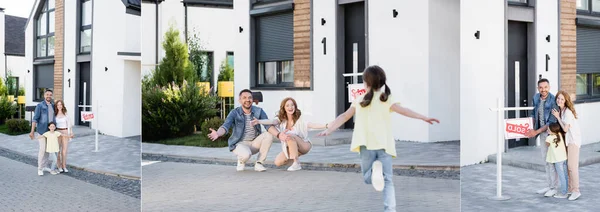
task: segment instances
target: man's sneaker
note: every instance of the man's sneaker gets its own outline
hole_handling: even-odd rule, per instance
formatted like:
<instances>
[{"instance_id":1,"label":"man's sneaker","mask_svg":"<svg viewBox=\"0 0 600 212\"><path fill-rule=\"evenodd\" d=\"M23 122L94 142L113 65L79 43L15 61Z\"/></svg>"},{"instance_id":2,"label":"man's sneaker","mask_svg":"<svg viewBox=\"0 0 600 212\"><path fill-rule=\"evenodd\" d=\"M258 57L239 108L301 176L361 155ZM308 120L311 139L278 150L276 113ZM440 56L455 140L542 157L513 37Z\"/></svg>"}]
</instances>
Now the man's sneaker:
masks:
<instances>
[{"instance_id":1,"label":"man's sneaker","mask_svg":"<svg viewBox=\"0 0 600 212\"><path fill-rule=\"evenodd\" d=\"M372 167L372 175L371 177L372 185L375 189L377 191L382 191L384 187L384 180L382 166L382 162L377 160L373 162Z\"/></svg>"},{"instance_id":2,"label":"man's sneaker","mask_svg":"<svg viewBox=\"0 0 600 212\"><path fill-rule=\"evenodd\" d=\"M255 171L261 172L266 171L266 169L260 162L256 162L254 167Z\"/></svg>"},{"instance_id":3,"label":"man's sneaker","mask_svg":"<svg viewBox=\"0 0 600 212\"><path fill-rule=\"evenodd\" d=\"M297 171L302 169L299 163L295 162L286 170L291 171Z\"/></svg>"},{"instance_id":4,"label":"man's sneaker","mask_svg":"<svg viewBox=\"0 0 600 212\"><path fill-rule=\"evenodd\" d=\"M545 197L549 197L553 196L557 194L557 190L553 189L552 189L548 191L544 194Z\"/></svg>"},{"instance_id":5,"label":"man's sneaker","mask_svg":"<svg viewBox=\"0 0 600 212\"><path fill-rule=\"evenodd\" d=\"M556 194L558 195L554 195L554 198L564 199L567 198L567 194Z\"/></svg>"},{"instance_id":6,"label":"man's sneaker","mask_svg":"<svg viewBox=\"0 0 600 212\"><path fill-rule=\"evenodd\" d=\"M46 172L51 172L51 170L50 169L46 167L46 168L41 169Z\"/></svg>"},{"instance_id":7,"label":"man's sneaker","mask_svg":"<svg viewBox=\"0 0 600 212\"><path fill-rule=\"evenodd\" d=\"M38 170L38 174L39 176L43 176L43 171L42 170Z\"/></svg>"},{"instance_id":8,"label":"man's sneaker","mask_svg":"<svg viewBox=\"0 0 600 212\"><path fill-rule=\"evenodd\" d=\"M544 194L550 190L550 188L548 187L541 189L535 192L538 194Z\"/></svg>"},{"instance_id":9,"label":"man's sneaker","mask_svg":"<svg viewBox=\"0 0 600 212\"><path fill-rule=\"evenodd\" d=\"M570 196L568 200L573 201L577 199L581 196L581 193L579 192L573 192L571 196Z\"/></svg>"},{"instance_id":10,"label":"man's sneaker","mask_svg":"<svg viewBox=\"0 0 600 212\"><path fill-rule=\"evenodd\" d=\"M68 173L69 172L66 167L65 169L64 167L63 171L66 173Z\"/></svg>"},{"instance_id":11,"label":"man's sneaker","mask_svg":"<svg viewBox=\"0 0 600 212\"><path fill-rule=\"evenodd\" d=\"M58 173L58 171L54 170L53 170L49 172L53 175L57 175Z\"/></svg>"},{"instance_id":12,"label":"man's sneaker","mask_svg":"<svg viewBox=\"0 0 600 212\"><path fill-rule=\"evenodd\" d=\"M245 163L244 163L239 160L238 159L237 167L237 171L244 171L245 167Z\"/></svg>"},{"instance_id":13,"label":"man's sneaker","mask_svg":"<svg viewBox=\"0 0 600 212\"><path fill-rule=\"evenodd\" d=\"M62 168L58 168L58 172L62 173L63 172L64 172Z\"/></svg>"}]
</instances>

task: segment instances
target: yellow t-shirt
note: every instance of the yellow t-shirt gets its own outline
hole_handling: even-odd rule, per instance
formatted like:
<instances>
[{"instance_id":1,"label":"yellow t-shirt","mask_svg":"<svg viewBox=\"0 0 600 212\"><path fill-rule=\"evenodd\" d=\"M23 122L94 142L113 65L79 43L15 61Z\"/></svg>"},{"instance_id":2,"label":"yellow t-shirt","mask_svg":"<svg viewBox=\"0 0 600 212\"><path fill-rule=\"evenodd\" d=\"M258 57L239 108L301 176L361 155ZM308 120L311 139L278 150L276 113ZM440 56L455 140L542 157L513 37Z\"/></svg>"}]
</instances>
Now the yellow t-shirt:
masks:
<instances>
[{"instance_id":1,"label":"yellow t-shirt","mask_svg":"<svg viewBox=\"0 0 600 212\"><path fill-rule=\"evenodd\" d=\"M52 132L48 131L42 135L45 137L46 137L46 152L50 153L54 153L59 152L59 150L58 137L61 136L61 133L56 131Z\"/></svg>"},{"instance_id":2,"label":"yellow t-shirt","mask_svg":"<svg viewBox=\"0 0 600 212\"><path fill-rule=\"evenodd\" d=\"M369 150L375 150L384 149L387 154L389 154L395 158L396 154L395 141L392 134L391 119L391 106L394 104L399 102L393 98L393 95L389 95L386 102L382 102L380 99L380 95L385 91L383 87L378 91L374 92L374 95L370 105L363 108L360 104L366 94L361 95L354 100L350 107L355 107L355 124L350 148L352 152L360 152L360 147L364 146Z\"/></svg>"},{"instance_id":3,"label":"yellow t-shirt","mask_svg":"<svg viewBox=\"0 0 600 212\"><path fill-rule=\"evenodd\" d=\"M550 163L554 163L561 162L567 160L567 156L566 149L564 143L564 142L561 136L558 136L559 138L558 146L554 143L554 139L558 137L556 136L558 135L549 135L546 139L546 143L550 143L550 145L548 148L546 159L546 162Z\"/></svg>"}]
</instances>

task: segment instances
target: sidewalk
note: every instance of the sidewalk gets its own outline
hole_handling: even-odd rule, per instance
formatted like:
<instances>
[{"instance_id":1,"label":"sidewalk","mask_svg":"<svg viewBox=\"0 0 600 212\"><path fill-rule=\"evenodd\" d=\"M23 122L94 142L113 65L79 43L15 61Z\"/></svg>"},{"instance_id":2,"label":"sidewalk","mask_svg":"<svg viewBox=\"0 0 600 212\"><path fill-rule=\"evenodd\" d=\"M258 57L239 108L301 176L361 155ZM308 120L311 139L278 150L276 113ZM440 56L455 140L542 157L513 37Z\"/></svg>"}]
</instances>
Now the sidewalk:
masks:
<instances>
[{"instance_id":1,"label":"sidewalk","mask_svg":"<svg viewBox=\"0 0 600 212\"><path fill-rule=\"evenodd\" d=\"M394 169L450 170L455 171L460 170L460 143L457 141L450 142L424 143L397 141L396 144L398 158L393 159ZM205 160L216 162L237 162L237 157L229 151L227 147L221 148L209 148L185 146L177 146L149 143L142 143L142 152L143 156L159 156ZM358 153L350 152L350 144L343 144L331 146L320 146L315 144L310 152L306 155L300 157L300 162L304 165L320 167L349 167L356 168L360 166L360 158ZM271 165L277 154L281 153L281 143L274 142L269 151L266 163ZM253 155L249 162L256 161L256 155Z\"/></svg>"},{"instance_id":2,"label":"sidewalk","mask_svg":"<svg viewBox=\"0 0 600 212\"><path fill-rule=\"evenodd\" d=\"M75 127L73 130L76 137L69 143L67 161L67 165L74 168L92 172L139 180L141 177L141 171L140 166L141 162L140 151L140 141L103 135L98 135L98 152L94 152L95 148L95 132L87 127ZM36 158L38 157L38 141L30 139L28 134L17 136L11 136L0 133L0 148L6 149Z\"/></svg>"},{"instance_id":3,"label":"sidewalk","mask_svg":"<svg viewBox=\"0 0 600 212\"><path fill-rule=\"evenodd\" d=\"M545 172L544 163L546 162L542 160L540 147L526 146L528 147L519 147L510 149L502 155L502 164L520 168L522 168L544 172ZM600 142L589 144L582 145L580 151L580 167L587 166L593 164L600 163ZM488 156L488 160L492 163L496 163L496 154Z\"/></svg>"}]
</instances>

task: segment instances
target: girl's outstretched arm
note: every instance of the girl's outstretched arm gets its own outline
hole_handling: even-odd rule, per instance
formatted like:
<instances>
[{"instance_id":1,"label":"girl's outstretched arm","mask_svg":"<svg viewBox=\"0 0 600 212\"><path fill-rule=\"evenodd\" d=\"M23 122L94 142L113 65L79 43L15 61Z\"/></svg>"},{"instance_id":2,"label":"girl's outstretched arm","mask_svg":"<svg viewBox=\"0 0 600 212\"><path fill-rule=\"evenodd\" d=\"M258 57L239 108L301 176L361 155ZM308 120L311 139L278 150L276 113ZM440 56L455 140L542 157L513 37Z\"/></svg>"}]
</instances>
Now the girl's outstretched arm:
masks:
<instances>
[{"instance_id":1,"label":"girl's outstretched arm","mask_svg":"<svg viewBox=\"0 0 600 212\"><path fill-rule=\"evenodd\" d=\"M328 129L318 134L318 136L324 136L328 135L332 132L334 131L347 121L354 116L355 112L356 111L354 107L350 107L349 109L342 114L337 117L334 121L329 123L326 126L327 128Z\"/></svg>"},{"instance_id":2,"label":"girl's outstretched arm","mask_svg":"<svg viewBox=\"0 0 600 212\"><path fill-rule=\"evenodd\" d=\"M432 118L427 117L413 111L407 108L400 106L400 104L394 104L391 106L391 110L395 112L404 116L416 119L419 119L424 121L430 124L434 124L432 123L435 122L440 123L438 119Z\"/></svg>"}]
</instances>

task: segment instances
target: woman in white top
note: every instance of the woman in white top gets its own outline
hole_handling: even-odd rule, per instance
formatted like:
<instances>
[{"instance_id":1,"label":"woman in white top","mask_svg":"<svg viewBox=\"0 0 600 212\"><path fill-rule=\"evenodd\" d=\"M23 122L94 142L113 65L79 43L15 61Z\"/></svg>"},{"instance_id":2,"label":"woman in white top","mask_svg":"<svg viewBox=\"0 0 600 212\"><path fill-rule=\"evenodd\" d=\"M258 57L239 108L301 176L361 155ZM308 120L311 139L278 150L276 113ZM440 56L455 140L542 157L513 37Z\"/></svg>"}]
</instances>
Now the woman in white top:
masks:
<instances>
[{"instance_id":1,"label":"woman in white top","mask_svg":"<svg viewBox=\"0 0 600 212\"><path fill-rule=\"evenodd\" d=\"M578 171L579 163L579 154L581 143L581 135L576 112L572 101L569 94L564 91L559 91L556 96L556 102L560 109L560 112L553 108L552 114L557 118L558 122L566 133L567 157L567 165L569 178L568 187L568 192L571 193L569 200L575 200L581 196L579 189L579 175Z\"/></svg>"},{"instance_id":2,"label":"woman in white top","mask_svg":"<svg viewBox=\"0 0 600 212\"><path fill-rule=\"evenodd\" d=\"M308 137L308 129L323 129L327 128L327 124L318 124L305 122L305 121L301 115L301 111L297 107L296 101L292 98L288 97L281 102L280 109L276 118L272 120L252 120L253 125L259 124L268 125L278 125L279 131L288 135L288 139L280 142L282 143L282 152L275 158L275 166L288 165L293 161L292 165L288 169L288 171L296 171L301 169L298 157L306 154L311 150L312 146Z\"/></svg>"},{"instance_id":3,"label":"woman in white top","mask_svg":"<svg viewBox=\"0 0 600 212\"><path fill-rule=\"evenodd\" d=\"M64 135L68 135L75 136L72 132L71 124L67 116L66 117L67 110L62 100L57 100L55 104L55 115L57 131ZM67 153L68 147L68 143L71 137L64 136L59 138L60 152L58 155L57 163L59 172L68 172L66 165Z\"/></svg>"}]
</instances>

